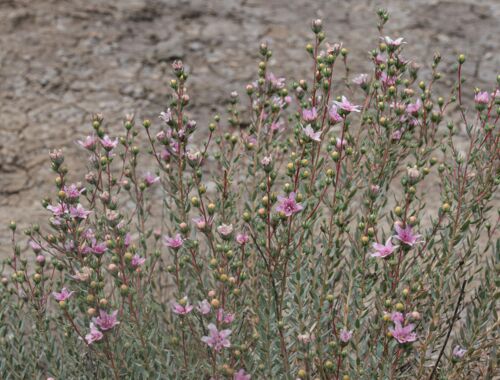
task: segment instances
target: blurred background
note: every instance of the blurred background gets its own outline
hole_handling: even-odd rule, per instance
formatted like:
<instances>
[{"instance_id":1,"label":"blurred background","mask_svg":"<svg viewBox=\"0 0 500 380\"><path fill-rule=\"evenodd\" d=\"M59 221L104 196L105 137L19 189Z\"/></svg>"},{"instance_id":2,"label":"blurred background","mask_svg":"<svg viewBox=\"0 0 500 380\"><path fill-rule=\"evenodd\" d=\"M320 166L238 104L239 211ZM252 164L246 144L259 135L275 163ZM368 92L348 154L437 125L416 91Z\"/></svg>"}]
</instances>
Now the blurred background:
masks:
<instances>
[{"instance_id":1,"label":"blurred background","mask_svg":"<svg viewBox=\"0 0 500 380\"><path fill-rule=\"evenodd\" d=\"M384 33L393 37L403 36L408 43L404 50L407 57L423 64L421 72L424 77L428 74L434 51L442 53L443 89L453 83L452 67L459 52L467 55L465 92L471 95L475 85L491 92L500 67L500 0L394 0L388 1L352 0L82 0L0 0L0 254L10 252L8 222L14 218L21 228L46 217L48 213L41 207L40 200L54 191L48 156L49 149L63 148L73 181L81 180L77 175L83 175L86 158L74 142L89 133L91 114L99 112L104 115L107 129L119 131L125 114L134 112L138 121L148 117L156 123L158 115L166 105L171 61L182 58L190 74L191 115L198 121L199 128L205 128L211 115L222 111L231 91L236 90L243 96L245 85L256 76L259 43L266 40L274 52L270 70L280 76L298 79L311 72L311 65L304 48L311 38L310 20L322 17L328 42L343 42L348 49L352 76L369 68L368 51L378 44L376 9L386 7L392 14Z\"/></svg>"}]
</instances>

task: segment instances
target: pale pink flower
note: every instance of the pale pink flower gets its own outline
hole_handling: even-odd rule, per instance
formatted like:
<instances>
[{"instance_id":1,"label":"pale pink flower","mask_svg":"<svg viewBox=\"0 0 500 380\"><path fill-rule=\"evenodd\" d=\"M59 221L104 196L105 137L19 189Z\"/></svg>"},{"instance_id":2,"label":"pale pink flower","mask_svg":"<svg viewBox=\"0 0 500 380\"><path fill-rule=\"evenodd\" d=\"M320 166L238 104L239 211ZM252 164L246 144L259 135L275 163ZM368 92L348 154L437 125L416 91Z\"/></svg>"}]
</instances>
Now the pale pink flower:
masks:
<instances>
[{"instance_id":1,"label":"pale pink flower","mask_svg":"<svg viewBox=\"0 0 500 380\"><path fill-rule=\"evenodd\" d=\"M225 225L227 224L221 224L221 225L217 227L217 232L223 237L227 237L231 235L233 231L233 225L231 224Z\"/></svg>"},{"instance_id":2,"label":"pale pink flower","mask_svg":"<svg viewBox=\"0 0 500 380\"><path fill-rule=\"evenodd\" d=\"M296 196L295 192L291 192L288 197L280 196L278 196L278 206L276 207L276 211L278 212L282 212L288 217L289 217L296 213L301 211L303 208L302 204L296 202Z\"/></svg>"},{"instance_id":3,"label":"pale pink flower","mask_svg":"<svg viewBox=\"0 0 500 380\"><path fill-rule=\"evenodd\" d=\"M90 323L90 333L88 333L85 337L86 342L90 345L91 344L97 341L100 341L103 337L103 333L97 329L95 325L92 323Z\"/></svg>"},{"instance_id":4,"label":"pale pink flower","mask_svg":"<svg viewBox=\"0 0 500 380\"><path fill-rule=\"evenodd\" d=\"M312 109L303 109L302 112L302 116L305 121L310 122L311 122L317 119L318 116L317 111L315 107L310 108Z\"/></svg>"},{"instance_id":5,"label":"pale pink flower","mask_svg":"<svg viewBox=\"0 0 500 380\"><path fill-rule=\"evenodd\" d=\"M203 230L205 229L207 225L207 221L205 220L204 216L200 216L192 219L196 226L199 230Z\"/></svg>"},{"instance_id":6,"label":"pale pink flower","mask_svg":"<svg viewBox=\"0 0 500 380\"><path fill-rule=\"evenodd\" d=\"M85 189L83 189L79 190L77 186L74 184L69 185L71 186L64 186L63 190L64 190L65 193L67 198L72 199L76 199L83 193Z\"/></svg>"},{"instance_id":7,"label":"pale pink flower","mask_svg":"<svg viewBox=\"0 0 500 380\"><path fill-rule=\"evenodd\" d=\"M414 324L409 324L403 327L397 320L395 323L395 327L393 328L389 328L389 330L394 338L395 339L400 343L407 343L414 342L417 338L417 336L415 332L413 332L414 326L415 328Z\"/></svg>"},{"instance_id":8,"label":"pale pink flower","mask_svg":"<svg viewBox=\"0 0 500 380\"><path fill-rule=\"evenodd\" d=\"M352 79L352 82L361 86L365 86L368 82L368 74L364 73L358 75Z\"/></svg>"},{"instance_id":9,"label":"pale pink flower","mask_svg":"<svg viewBox=\"0 0 500 380\"><path fill-rule=\"evenodd\" d=\"M118 310L114 311L110 314L101 309L98 317L92 319L92 320L102 331L106 331L111 329L115 326L119 324L121 322L118 322L117 317Z\"/></svg>"},{"instance_id":10,"label":"pale pink flower","mask_svg":"<svg viewBox=\"0 0 500 380\"><path fill-rule=\"evenodd\" d=\"M343 119L342 116L338 113L338 109L337 106L333 105L332 105L329 110L329 119L332 124L335 124L340 122L344 120Z\"/></svg>"},{"instance_id":11,"label":"pale pink flower","mask_svg":"<svg viewBox=\"0 0 500 380\"><path fill-rule=\"evenodd\" d=\"M89 280L91 276L93 270L89 267L82 267L81 271L76 271L75 274L70 276L71 277L76 280L78 281L85 282Z\"/></svg>"},{"instance_id":12,"label":"pale pink flower","mask_svg":"<svg viewBox=\"0 0 500 380\"><path fill-rule=\"evenodd\" d=\"M243 232L244 233L238 233L236 236L236 242L241 245L244 245L248 243L249 239L249 235Z\"/></svg>"},{"instance_id":13,"label":"pale pink flower","mask_svg":"<svg viewBox=\"0 0 500 380\"><path fill-rule=\"evenodd\" d=\"M458 359L463 358L467 351L466 349L459 347L461 346L456 345L453 350L452 354L454 358Z\"/></svg>"},{"instance_id":14,"label":"pale pink flower","mask_svg":"<svg viewBox=\"0 0 500 380\"><path fill-rule=\"evenodd\" d=\"M184 241L181 235L182 234L177 233L174 237L165 236L164 239L164 244L169 247L174 249L178 249L183 245L183 241Z\"/></svg>"},{"instance_id":15,"label":"pale pink flower","mask_svg":"<svg viewBox=\"0 0 500 380\"><path fill-rule=\"evenodd\" d=\"M202 314L205 315L211 312L211 306L209 302L205 299L200 302L198 302L198 305L196 309Z\"/></svg>"},{"instance_id":16,"label":"pale pink flower","mask_svg":"<svg viewBox=\"0 0 500 380\"><path fill-rule=\"evenodd\" d=\"M400 312L392 312L390 315L391 320L394 324L395 323L403 324L405 319L404 315Z\"/></svg>"},{"instance_id":17,"label":"pale pink flower","mask_svg":"<svg viewBox=\"0 0 500 380\"><path fill-rule=\"evenodd\" d=\"M479 92L476 94L474 99L477 104L484 105L489 103L489 93L485 91L481 92Z\"/></svg>"},{"instance_id":18,"label":"pale pink flower","mask_svg":"<svg viewBox=\"0 0 500 380\"><path fill-rule=\"evenodd\" d=\"M402 135L402 131L399 129L397 130L395 130L391 135L391 139L395 141L399 141L401 139Z\"/></svg>"},{"instance_id":19,"label":"pale pink flower","mask_svg":"<svg viewBox=\"0 0 500 380\"><path fill-rule=\"evenodd\" d=\"M340 102L336 101L333 102L334 104L344 111L349 113L350 112L360 112L360 106L352 104L348 100L345 96L342 96L341 100Z\"/></svg>"},{"instance_id":20,"label":"pale pink flower","mask_svg":"<svg viewBox=\"0 0 500 380\"><path fill-rule=\"evenodd\" d=\"M418 112L422 106L422 103L420 99L416 99L418 100L414 103L411 103L406 106L406 112L411 115L415 116L419 113Z\"/></svg>"},{"instance_id":21,"label":"pale pink flower","mask_svg":"<svg viewBox=\"0 0 500 380\"><path fill-rule=\"evenodd\" d=\"M132 258L131 262L131 266L135 268L142 266L145 263L146 259L142 257L137 254L135 254Z\"/></svg>"},{"instance_id":22,"label":"pale pink flower","mask_svg":"<svg viewBox=\"0 0 500 380\"><path fill-rule=\"evenodd\" d=\"M109 151L116 147L118 143L118 138L117 138L114 140L113 140L107 135L106 135L101 139L100 140L101 144L104 148L104 149Z\"/></svg>"},{"instance_id":23,"label":"pale pink flower","mask_svg":"<svg viewBox=\"0 0 500 380\"><path fill-rule=\"evenodd\" d=\"M30 240L29 243L30 247L32 248L35 253L39 253L42 249L42 246L40 244L33 240Z\"/></svg>"},{"instance_id":24,"label":"pale pink flower","mask_svg":"<svg viewBox=\"0 0 500 380\"><path fill-rule=\"evenodd\" d=\"M163 122L168 123L172 120L172 113L170 108L168 108L165 112L161 112L159 116L159 117Z\"/></svg>"},{"instance_id":25,"label":"pale pink flower","mask_svg":"<svg viewBox=\"0 0 500 380\"><path fill-rule=\"evenodd\" d=\"M378 64L384 63L388 60L387 59L384 54L378 53L374 59L375 63Z\"/></svg>"},{"instance_id":26,"label":"pale pink flower","mask_svg":"<svg viewBox=\"0 0 500 380\"><path fill-rule=\"evenodd\" d=\"M76 219L86 219L87 217L91 212L92 211L85 210L81 204L77 204L77 206L76 207L72 206L70 208L70 216Z\"/></svg>"},{"instance_id":27,"label":"pale pink flower","mask_svg":"<svg viewBox=\"0 0 500 380\"><path fill-rule=\"evenodd\" d=\"M314 141L320 142L321 140L321 133L323 132L319 131L315 132L311 125L307 125L303 130L304 134L309 138Z\"/></svg>"},{"instance_id":28,"label":"pale pink flower","mask_svg":"<svg viewBox=\"0 0 500 380\"><path fill-rule=\"evenodd\" d=\"M395 228L397 235L393 236L398 240L399 240L404 244L408 246L412 246L420 242L422 242L418 239L422 236L421 235L415 234L412 232L412 228L409 224L404 228L402 228L399 224L395 224Z\"/></svg>"},{"instance_id":29,"label":"pale pink flower","mask_svg":"<svg viewBox=\"0 0 500 380\"><path fill-rule=\"evenodd\" d=\"M173 301L171 305L172 311L176 314L181 315L185 315L191 312L193 308L193 306L189 304L187 297L182 298L183 304Z\"/></svg>"},{"instance_id":30,"label":"pale pink flower","mask_svg":"<svg viewBox=\"0 0 500 380\"><path fill-rule=\"evenodd\" d=\"M101 255L107 251L107 248L106 243L102 242L100 243L99 244L95 238L92 238L91 242L91 246L90 248L92 252L93 253L97 255Z\"/></svg>"},{"instance_id":31,"label":"pale pink flower","mask_svg":"<svg viewBox=\"0 0 500 380\"><path fill-rule=\"evenodd\" d=\"M231 344L228 338L232 331L228 329L219 331L215 325L211 323L212 324L208 324L209 336L202 336L201 340L216 351L219 352L224 348L230 348Z\"/></svg>"},{"instance_id":32,"label":"pale pink flower","mask_svg":"<svg viewBox=\"0 0 500 380\"><path fill-rule=\"evenodd\" d=\"M339 150L344 149L347 144L347 143L346 139L336 138L336 148Z\"/></svg>"},{"instance_id":33,"label":"pale pink flower","mask_svg":"<svg viewBox=\"0 0 500 380\"><path fill-rule=\"evenodd\" d=\"M384 258L392 254L399 246L394 246L392 243L392 237L389 237L386 242L384 246L384 244L377 243L373 243L373 247L376 251L371 254L372 257L377 257Z\"/></svg>"},{"instance_id":34,"label":"pale pink flower","mask_svg":"<svg viewBox=\"0 0 500 380\"><path fill-rule=\"evenodd\" d=\"M282 89L285 85L285 78L282 77L278 78L271 72L270 72L266 75L266 79L270 82L272 87L276 89Z\"/></svg>"},{"instance_id":35,"label":"pale pink flower","mask_svg":"<svg viewBox=\"0 0 500 380\"><path fill-rule=\"evenodd\" d=\"M90 135L85 137L87 138L83 141L79 140L77 141L79 145L88 150L92 150L91 151L95 149L97 143L97 139L94 135Z\"/></svg>"},{"instance_id":36,"label":"pale pink flower","mask_svg":"<svg viewBox=\"0 0 500 380\"><path fill-rule=\"evenodd\" d=\"M144 181L148 187L152 185L160 180L160 178L159 176L155 176L153 175L149 172L148 171L144 177Z\"/></svg>"},{"instance_id":37,"label":"pale pink flower","mask_svg":"<svg viewBox=\"0 0 500 380\"><path fill-rule=\"evenodd\" d=\"M351 330L342 329L340 332L339 336L340 340L344 343L348 343L351 339L353 334L353 331Z\"/></svg>"},{"instance_id":38,"label":"pale pink flower","mask_svg":"<svg viewBox=\"0 0 500 380\"><path fill-rule=\"evenodd\" d=\"M67 209L65 205L63 204L57 204L56 206L52 206L52 205L47 206L47 209L52 212L54 216L59 217L66 213L67 213Z\"/></svg>"},{"instance_id":39,"label":"pale pink flower","mask_svg":"<svg viewBox=\"0 0 500 380\"><path fill-rule=\"evenodd\" d=\"M233 379L234 380L251 380L251 375L247 373L246 373L244 369L240 369L237 373L234 374Z\"/></svg>"},{"instance_id":40,"label":"pale pink flower","mask_svg":"<svg viewBox=\"0 0 500 380\"><path fill-rule=\"evenodd\" d=\"M268 156L264 156L261 160L260 162L262 166L266 167L270 165L272 162L272 156L270 155Z\"/></svg>"},{"instance_id":41,"label":"pale pink flower","mask_svg":"<svg viewBox=\"0 0 500 380\"><path fill-rule=\"evenodd\" d=\"M398 38L394 40L388 36L384 36L386 37L381 37L381 38L388 46L393 47L398 47L403 44L405 43L402 37Z\"/></svg>"},{"instance_id":42,"label":"pale pink flower","mask_svg":"<svg viewBox=\"0 0 500 380\"><path fill-rule=\"evenodd\" d=\"M74 293L74 291L72 291L70 292L67 288L63 287L61 291L62 292L52 292L53 297L59 302L64 301L70 298Z\"/></svg>"},{"instance_id":43,"label":"pale pink flower","mask_svg":"<svg viewBox=\"0 0 500 380\"><path fill-rule=\"evenodd\" d=\"M392 76L388 76L385 72L382 72L380 76L380 79L382 83L385 87L387 87L395 85L396 81L396 77Z\"/></svg>"},{"instance_id":44,"label":"pale pink flower","mask_svg":"<svg viewBox=\"0 0 500 380\"><path fill-rule=\"evenodd\" d=\"M282 120L277 121L272 123L271 122L270 129L272 132L276 132L276 131L280 132L284 130L284 124Z\"/></svg>"}]
</instances>

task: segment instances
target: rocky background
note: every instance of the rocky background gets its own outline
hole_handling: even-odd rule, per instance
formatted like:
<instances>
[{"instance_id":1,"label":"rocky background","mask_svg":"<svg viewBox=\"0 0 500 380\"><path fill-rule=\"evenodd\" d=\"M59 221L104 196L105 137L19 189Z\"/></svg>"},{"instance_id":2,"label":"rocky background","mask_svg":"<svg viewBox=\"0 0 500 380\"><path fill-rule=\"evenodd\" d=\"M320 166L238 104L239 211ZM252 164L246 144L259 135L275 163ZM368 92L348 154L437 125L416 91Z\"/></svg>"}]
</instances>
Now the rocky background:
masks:
<instances>
[{"instance_id":1,"label":"rocky background","mask_svg":"<svg viewBox=\"0 0 500 380\"><path fill-rule=\"evenodd\" d=\"M393 37L404 36L408 42L406 56L430 65L434 51L439 50L443 57L444 84L452 84L451 69L458 53L467 53L465 92L472 93L474 85L491 90L500 67L500 0L393 0L389 1L353 0L17 0L0 0L0 255L10 251L7 225L10 219L17 219L21 228L29 223L42 220L48 213L40 206L40 199L53 191L53 177L48 166L48 150L63 147L70 170L83 173L85 158L73 141L89 132L91 113L102 112L110 129L118 130L126 113L135 113L138 120L148 117L155 121L165 105L171 60L182 58L191 72L190 89L193 115L202 129L213 112L223 111L228 94L235 89L243 93L244 86L255 74L259 41L268 41L273 51L272 71L280 75L299 79L311 71L304 47L311 37L310 20L319 17L323 19L329 42L342 41L350 51L352 74L361 72L368 66L367 51L377 44L376 8L387 7L392 15L385 32ZM428 66L421 70L424 76L430 72Z\"/></svg>"}]
</instances>

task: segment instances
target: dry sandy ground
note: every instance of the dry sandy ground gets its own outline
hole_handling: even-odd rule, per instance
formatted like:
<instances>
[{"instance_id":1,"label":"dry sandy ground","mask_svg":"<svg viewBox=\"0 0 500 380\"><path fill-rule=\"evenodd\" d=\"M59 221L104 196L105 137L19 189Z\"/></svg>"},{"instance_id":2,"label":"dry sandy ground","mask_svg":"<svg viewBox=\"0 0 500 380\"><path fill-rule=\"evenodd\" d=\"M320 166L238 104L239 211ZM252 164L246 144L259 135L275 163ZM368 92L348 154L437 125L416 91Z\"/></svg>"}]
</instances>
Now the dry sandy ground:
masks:
<instances>
[{"instance_id":1,"label":"dry sandy ground","mask_svg":"<svg viewBox=\"0 0 500 380\"><path fill-rule=\"evenodd\" d=\"M409 43L406 49L407 56L429 64L435 49L442 53L444 75L459 51L467 53L468 58L465 73L470 79L466 90L472 93L472 84L490 90L500 67L500 0L396 0L388 1L352 0L182 0L0 0L0 255L9 251L7 223L11 219L17 219L21 228L47 214L40 206L40 199L54 190L46 156L50 148L64 147L69 167L83 173L84 160L73 141L87 133L91 112L103 112L110 128L119 128L125 113L135 113L139 119L146 117L154 119L163 108L170 71L169 62L181 57L189 67L194 113L201 126L205 125L211 113L221 109L231 90L241 90L254 74L258 43L267 39L274 51L273 72L300 79L309 69L309 61L305 60L304 46L311 36L309 21L315 17L322 17L330 40L342 41L350 49L354 72L363 70L368 50L377 42L375 10L382 5L391 11L392 18L386 29L391 36L404 36Z\"/></svg>"}]
</instances>

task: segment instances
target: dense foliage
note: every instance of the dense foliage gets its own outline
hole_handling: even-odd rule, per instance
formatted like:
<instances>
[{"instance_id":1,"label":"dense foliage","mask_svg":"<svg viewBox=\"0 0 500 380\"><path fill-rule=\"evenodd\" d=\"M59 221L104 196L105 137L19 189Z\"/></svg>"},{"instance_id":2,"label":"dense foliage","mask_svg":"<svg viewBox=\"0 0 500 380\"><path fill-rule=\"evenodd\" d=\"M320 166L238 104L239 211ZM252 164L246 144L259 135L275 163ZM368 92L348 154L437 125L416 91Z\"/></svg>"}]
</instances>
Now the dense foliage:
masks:
<instances>
[{"instance_id":1,"label":"dense foliage","mask_svg":"<svg viewBox=\"0 0 500 380\"><path fill-rule=\"evenodd\" d=\"M14 253L3 265L0 289L0 372L3 379L39 378L72 379L122 378L133 379L492 379L498 374L498 275L500 270L499 213L493 208L500 177L499 152L500 76L491 90L475 89L461 77L465 56L457 57L456 82L449 94L435 94L434 85L440 78L438 53L432 59L432 78L418 79L418 65L402 57L405 40L383 37L387 13L379 11L380 44L370 54L372 72L350 78L347 49L340 44L328 44L320 20L312 21L314 40L305 48L312 63L311 79L289 82L269 71L270 47L261 43L257 80L246 87L247 100L234 91L229 99L227 120L216 115L208 126L200 126L189 116L188 72L180 61L173 62L172 96L158 123L146 120L137 127L132 116L125 120L122 135L110 137L100 114L92 118L93 133L79 143L89 156L89 171L73 184L61 150L50 152L50 161L56 177L54 198L42 201L50 218L46 226L33 225L26 233L31 252L22 255L16 224L11 224ZM475 93L474 105L465 106L462 92ZM466 144L458 144L458 133L466 134Z\"/></svg>"}]
</instances>

